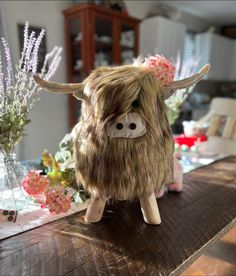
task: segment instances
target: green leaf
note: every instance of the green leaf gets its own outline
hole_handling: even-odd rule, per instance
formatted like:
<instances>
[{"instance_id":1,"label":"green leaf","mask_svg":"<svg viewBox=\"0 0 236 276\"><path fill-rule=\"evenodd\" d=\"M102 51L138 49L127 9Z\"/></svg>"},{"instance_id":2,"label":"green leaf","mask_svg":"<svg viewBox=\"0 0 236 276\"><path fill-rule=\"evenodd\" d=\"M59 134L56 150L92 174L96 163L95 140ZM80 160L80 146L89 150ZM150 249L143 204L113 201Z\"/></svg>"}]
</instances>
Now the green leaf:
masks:
<instances>
[{"instance_id":1,"label":"green leaf","mask_svg":"<svg viewBox=\"0 0 236 276\"><path fill-rule=\"evenodd\" d=\"M53 167L54 159L52 155L45 150L43 153L42 158L42 162L44 166L48 168L52 168Z\"/></svg>"}]
</instances>

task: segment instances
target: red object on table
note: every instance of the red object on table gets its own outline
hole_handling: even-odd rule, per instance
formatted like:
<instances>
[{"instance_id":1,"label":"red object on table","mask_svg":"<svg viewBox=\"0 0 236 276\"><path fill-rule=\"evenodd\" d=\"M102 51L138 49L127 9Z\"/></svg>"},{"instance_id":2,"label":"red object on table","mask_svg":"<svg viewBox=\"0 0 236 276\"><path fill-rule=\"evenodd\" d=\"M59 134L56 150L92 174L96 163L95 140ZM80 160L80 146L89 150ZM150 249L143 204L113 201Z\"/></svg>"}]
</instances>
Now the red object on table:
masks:
<instances>
[{"instance_id":1,"label":"red object on table","mask_svg":"<svg viewBox=\"0 0 236 276\"><path fill-rule=\"evenodd\" d=\"M202 142L206 141L207 139L207 137L205 135L197 136L188 137L183 134L182 134L178 136L173 137L176 144L183 145L187 145L188 147L192 147L197 141Z\"/></svg>"}]
</instances>

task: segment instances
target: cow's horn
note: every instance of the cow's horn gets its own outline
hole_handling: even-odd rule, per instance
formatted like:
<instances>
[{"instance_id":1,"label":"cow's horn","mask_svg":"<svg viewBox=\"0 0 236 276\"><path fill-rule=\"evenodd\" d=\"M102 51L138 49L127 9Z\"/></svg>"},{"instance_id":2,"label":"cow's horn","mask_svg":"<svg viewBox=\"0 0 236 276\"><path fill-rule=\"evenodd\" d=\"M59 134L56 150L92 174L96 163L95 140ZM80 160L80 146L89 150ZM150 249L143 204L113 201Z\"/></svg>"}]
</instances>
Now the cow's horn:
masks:
<instances>
[{"instance_id":1,"label":"cow's horn","mask_svg":"<svg viewBox=\"0 0 236 276\"><path fill-rule=\"evenodd\" d=\"M208 72L210 68L210 66L211 65L207 64L197 73L190 77L182 80L174 81L173 82L170 86L163 87L164 97L166 99L170 97L176 90L181 89L188 88L192 86L201 80Z\"/></svg>"},{"instance_id":2,"label":"cow's horn","mask_svg":"<svg viewBox=\"0 0 236 276\"><path fill-rule=\"evenodd\" d=\"M76 98L82 100L86 100L86 95L83 94L84 85L81 83L75 83L63 84L54 82L50 82L46 81L39 77L35 75L34 74L34 79L37 84L41 87L50 92L63 93L69 94L73 94Z\"/></svg>"}]
</instances>

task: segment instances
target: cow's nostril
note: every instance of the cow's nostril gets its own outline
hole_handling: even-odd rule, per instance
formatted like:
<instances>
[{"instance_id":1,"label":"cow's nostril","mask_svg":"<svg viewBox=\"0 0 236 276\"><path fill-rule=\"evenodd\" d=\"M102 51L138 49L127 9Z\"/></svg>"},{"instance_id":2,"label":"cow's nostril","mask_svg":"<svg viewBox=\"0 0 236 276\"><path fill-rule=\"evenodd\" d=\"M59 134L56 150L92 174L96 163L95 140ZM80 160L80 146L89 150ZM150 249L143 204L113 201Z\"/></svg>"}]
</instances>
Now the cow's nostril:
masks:
<instances>
[{"instance_id":1,"label":"cow's nostril","mask_svg":"<svg viewBox=\"0 0 236 276\"><path fill-rule=\"evenodd\" d=\"M120 130L123 128L123 124L121 123L117 123L116 126L117 129Z\"/></svg>"},{"instance_id":2,"label":"cow's nostril","mask_svg":"<svg viewBox=\"0 0 236 276\"><path fill-rule=\"evenodd\" d=\"M136 124L135 123L131 123L129 126L130 129L132 130L136 129Z\"/></svg>"}]
</instances>

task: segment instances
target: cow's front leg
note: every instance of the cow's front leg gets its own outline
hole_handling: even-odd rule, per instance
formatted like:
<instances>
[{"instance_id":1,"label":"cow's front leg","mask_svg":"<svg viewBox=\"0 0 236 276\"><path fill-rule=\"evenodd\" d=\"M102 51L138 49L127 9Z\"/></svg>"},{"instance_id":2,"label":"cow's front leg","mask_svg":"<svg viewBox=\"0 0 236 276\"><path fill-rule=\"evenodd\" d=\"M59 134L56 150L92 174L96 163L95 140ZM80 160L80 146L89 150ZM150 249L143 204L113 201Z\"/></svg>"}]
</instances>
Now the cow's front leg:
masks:
<instances>
[{"instance_id":1,"label":"cow's front leg","mask_svg":"<svg viewBox=\"0 0 236 276\"><path fill-rule=\"evenodd\" d=\"M159 211L156 198L154 192L153 193L139 197L141 208L144 220L146 223L156 225L161 223L161 220Z\"/></svg>"},{"instance_id":2,"label":"cow's front leg","mask_svg":"<svg viewBox=\"0 0 236 276\"><path fill-rule=\"evenodd\" d=\"M86 214L84 220L87 222L94 223L100 221L102 217L106 202L106 199L103 195L102 197L98 191L91 193L91 200L86 212Z\"/></svg>"}]
</instances>

